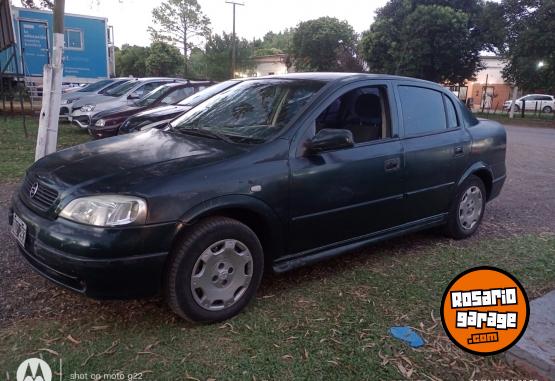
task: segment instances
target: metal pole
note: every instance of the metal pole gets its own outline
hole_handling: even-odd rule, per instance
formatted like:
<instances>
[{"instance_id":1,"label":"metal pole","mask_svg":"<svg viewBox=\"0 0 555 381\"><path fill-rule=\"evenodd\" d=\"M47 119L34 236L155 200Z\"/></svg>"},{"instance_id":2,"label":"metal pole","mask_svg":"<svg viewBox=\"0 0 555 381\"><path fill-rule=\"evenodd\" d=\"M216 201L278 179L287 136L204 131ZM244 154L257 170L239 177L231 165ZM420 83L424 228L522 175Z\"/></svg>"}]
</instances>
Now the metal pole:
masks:
<instances>
[{"instance_id":1,"label":"metal pole","mask_svg":"<svg viewBox=\"0 0 555 381\"><path fill-rule=\"evenodd\" d=\"M62 61L64 42L64 16L65 0L55 0L53 15L54 21L53 38L52 59L52 63L44 66L43 91L43 95L42 104L39 121L39 126L35 156L35 160L38 160L44 156L56 151L57 143L59 115L61 99L61 89L63 72Z\"/></svg>"},{"instance_id":2,"label":"metal pole","mask_svg":"<svg viewBox=\"0 0 555 381\"><path fill-rule=\"evenodd\" d=\"M231 77L235 79L236 67L236 5L244 6L244 3L240 3L232 1L226 1L226 3L231 4L232 4L233 8L233 22L232 43L232 59L231 72L232 70Z\"/></svg>"}]
</instances>

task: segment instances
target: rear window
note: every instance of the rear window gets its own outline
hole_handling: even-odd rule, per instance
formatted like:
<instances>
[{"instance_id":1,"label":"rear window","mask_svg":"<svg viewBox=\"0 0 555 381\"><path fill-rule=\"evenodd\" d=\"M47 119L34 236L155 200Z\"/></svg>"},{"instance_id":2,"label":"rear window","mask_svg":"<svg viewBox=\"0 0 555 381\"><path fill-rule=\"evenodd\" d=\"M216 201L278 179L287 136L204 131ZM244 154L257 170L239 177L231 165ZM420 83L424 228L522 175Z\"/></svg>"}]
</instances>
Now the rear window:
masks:
<instances>
[{"instance_id":1,"label":"rear window","mask_svg":"<svg viewBox=\"0 0 555 381\"><path fill-rule=\"evenodd\" d=\"M402 108L403 122L404 128L407 135L415 135L445 130L447 125L442 93L431 89L413 86L399 86L399 91Z\"/></svg>"}]
</instances>

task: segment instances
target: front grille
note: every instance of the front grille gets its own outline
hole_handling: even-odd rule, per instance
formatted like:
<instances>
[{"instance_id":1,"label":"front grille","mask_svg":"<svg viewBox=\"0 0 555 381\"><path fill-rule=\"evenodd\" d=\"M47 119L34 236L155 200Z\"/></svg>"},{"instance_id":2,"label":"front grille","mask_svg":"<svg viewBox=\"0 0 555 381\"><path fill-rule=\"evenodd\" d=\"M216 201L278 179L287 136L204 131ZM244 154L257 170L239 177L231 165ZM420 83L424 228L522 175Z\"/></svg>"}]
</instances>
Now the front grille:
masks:
<instances>
[{"instance_id":1,"label":"front grille","mask_svg":"<svg viewBox=\"0 0 555 381\"><path fill-rule=\"evenodd\" d=\"M89 126L90 124L90 120L89 116L85 115L81 115L79 116L73 117L73 121L81 123L82 125Z\"/></svg>"},{"instance_id":2,"label":"front grille","mask_svg":"<svg viewBox=\"0 0 555 381\"><path fill-rule=\"evenodd\" d=\"M33 178L26 177L20 190L20 197L30 208L44 212L48 210L52 207L58 196L58 192ZM32 191L36 188L36 191Z\"/></svg>"}]
</instances>

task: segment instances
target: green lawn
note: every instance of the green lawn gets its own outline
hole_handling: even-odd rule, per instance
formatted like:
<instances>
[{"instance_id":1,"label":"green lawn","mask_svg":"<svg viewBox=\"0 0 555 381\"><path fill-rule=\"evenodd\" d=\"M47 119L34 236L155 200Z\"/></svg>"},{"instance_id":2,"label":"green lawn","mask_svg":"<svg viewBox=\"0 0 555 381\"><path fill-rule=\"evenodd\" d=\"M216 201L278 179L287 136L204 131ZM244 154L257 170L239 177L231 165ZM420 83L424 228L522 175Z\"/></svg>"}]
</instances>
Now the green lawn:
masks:
<instances>
[{"instance_id":1,"label":"green lawn","mask_svg":"<svg viewBox=\"0 0 555 381\"><path fill-rule=\"evenodd\" d=\"M38 123L38 119L29 117L26 118L29 137L25 138L23 127L23 119L20 117L10 117L0 116L0 154L3 158L0 162L0 179L5 182L16 181L21 178L28 166L32 164L34 161ZM59 130L58 149L69 147L91 140L87 132L67 123L61 123Z\"/></svg>"},{"instance_id":2,"label":"green lawn","mask_svg":"<svg viewBox=\"0 0 555 381\"><path fill-rule=\"evenodd\" d=\"M439 316L440 298L449 281L462 270L479 265L494 265L510 271L520 280L531 297L535 297L555 287L555 236L551 234L489 240L449 241L428 232L370 248L363 253L347 256L265 280L256 300L244 313L226 323L211 325L192 325L177 319L158 301L135 303L93 303L62 321L34 319L16 322L0 331L0 374L10 373L7 378L14 381L16 365L29 356L42 356L52 365L63 359L64 380L69 380L71 373L143 373L143 380L217 379L221 380L404 379L530 378L530 375L516 373L505 364L502 356L480 357L466 354L453 345L443 333ZM421 349L414 350L390 337L387 328L396 325L409 325L421 331L428 344Z\"/></svg>"},{"instance_id":3,"label":"green lawn","mask_svg":"<svg viewBox=\"0 0 555 381\"><path fill-rule=\"evenodd\" d=\"M474 113L475 117L497 120L502 123L507 124L524 125L534 127L555 127L555 114L551 113L551 114L540 113L536 114L532 113L526 113L525 118L522 118L521 113L514 113L514 118L510 119L507 112L488 113L488 112L478 112Z\"/></svg>"}]
</instances>

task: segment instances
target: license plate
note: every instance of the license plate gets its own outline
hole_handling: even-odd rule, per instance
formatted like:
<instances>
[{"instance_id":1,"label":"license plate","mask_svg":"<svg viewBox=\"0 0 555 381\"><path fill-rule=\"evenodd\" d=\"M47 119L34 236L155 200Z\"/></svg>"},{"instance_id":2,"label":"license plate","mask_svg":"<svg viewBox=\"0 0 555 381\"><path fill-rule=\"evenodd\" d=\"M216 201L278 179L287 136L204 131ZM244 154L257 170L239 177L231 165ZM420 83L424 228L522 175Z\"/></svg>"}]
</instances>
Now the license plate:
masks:
<instances>
[{"instance_id":1,"label":"license plate","mask_svg":"<svg viewBox=\"0 0 555 381\"><path fill-rule=\"evenodd\" d=\"M25 246L25 241L26 237L27 227L26 223L22 220L14 213L13 218L13 222L11 230L12 234L23 247Z\"/></svg>"}]
</instances>

